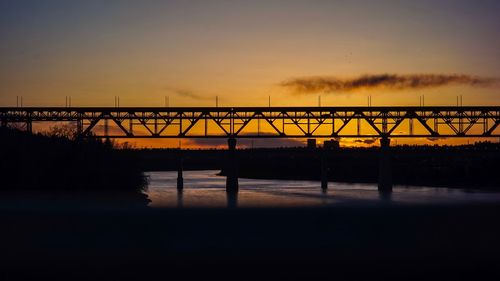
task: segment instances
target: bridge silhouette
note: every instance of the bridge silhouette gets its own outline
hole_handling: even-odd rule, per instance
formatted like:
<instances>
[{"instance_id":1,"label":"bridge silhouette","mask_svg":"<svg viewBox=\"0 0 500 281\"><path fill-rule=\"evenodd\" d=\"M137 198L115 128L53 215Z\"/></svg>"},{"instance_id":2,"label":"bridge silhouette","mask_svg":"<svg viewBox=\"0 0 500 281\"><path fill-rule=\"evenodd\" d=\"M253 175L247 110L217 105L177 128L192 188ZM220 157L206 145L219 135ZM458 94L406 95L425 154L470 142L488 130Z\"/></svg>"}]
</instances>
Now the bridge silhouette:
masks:
<instances>
[{"instance_id":1,"label":"bridge silhouette","mask_svg":"<svg viewBox=\"0 0 500 281\"><path fill-rule=\"evenodd\" d=\"M75 122L78 135L82 137L113 138L290 138L358 138L389 137L393 138L440 137L444 138L459 137L493 137L500 136L500 132L497 128L500 122L500 106L432 106L404 107L392 106L390 107L171 107L9 107L0 107L0 121L2 126L16 123L21 124L30 132L34 122ZM268 131L261 131L261 126L267 126ZM108 130L112 125L119 130ZM354 123L354 132L348 126ZM255 122L252 130L248 125ZM408 127L400 129L406 123ZM104 128L100 132L95 128ZM416 127L422 128L416 131Z\"/></svg>"},{"instance_id":2,"label":"bridge silhouette","mask_svg":"<svg viewBox=\"0 0 500 281\"><path fill-rule=\"evenodd\" d=\"M77 136L83 138L89 137L100 138L228 138L227 191L238 191L237 169L236 138L380 138L379 190L388 191L392 190L392 177L390 143L390 138L483 138L500 137L500 106L381 106L373 107L366 107L0 107L0 125L4 127L19 125L31 133L34 123L53 122L75 122ZM322 161L322 188L327 189L326 161ZM182 189L182 164L180 159L178 188Z\"/></svg>"}]
</instances>

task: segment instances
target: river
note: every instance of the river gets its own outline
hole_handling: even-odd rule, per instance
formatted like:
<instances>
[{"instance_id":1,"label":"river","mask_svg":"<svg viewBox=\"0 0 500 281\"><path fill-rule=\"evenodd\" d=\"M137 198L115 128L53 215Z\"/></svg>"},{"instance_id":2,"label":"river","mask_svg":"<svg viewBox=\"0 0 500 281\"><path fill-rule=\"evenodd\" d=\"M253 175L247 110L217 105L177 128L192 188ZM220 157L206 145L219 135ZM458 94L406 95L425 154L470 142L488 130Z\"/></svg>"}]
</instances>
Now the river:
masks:
<instances>
[{"instance_id":1,"label":"river","mask_svg":"<svg viewBox=\"0 0 500 281\"><path fill-rule=\"evenodd\" d=\"M377 184L370 184L329 182L328 189L325 193L321 190L319 181L265 180L240 178L237 198L228 198L225 188L226 177L215 175L220 171L212 170L203 171L184 171L184 188L181 194L176 189L177 177L177 172L168 171L164 172L147 172L149 183L147 194L151 202L149 206L158 208L165 207L169 208L184 207L221 207L232 206L256 208L261 207L312 207L344 205L372 205L395 204L404 205L419 204L464 204L487 203L500 203L500 192L476 191L464 189L437 187L407 186L394 186L392 194L380 194L377 190Z\"/></svg>"}]
</instances>

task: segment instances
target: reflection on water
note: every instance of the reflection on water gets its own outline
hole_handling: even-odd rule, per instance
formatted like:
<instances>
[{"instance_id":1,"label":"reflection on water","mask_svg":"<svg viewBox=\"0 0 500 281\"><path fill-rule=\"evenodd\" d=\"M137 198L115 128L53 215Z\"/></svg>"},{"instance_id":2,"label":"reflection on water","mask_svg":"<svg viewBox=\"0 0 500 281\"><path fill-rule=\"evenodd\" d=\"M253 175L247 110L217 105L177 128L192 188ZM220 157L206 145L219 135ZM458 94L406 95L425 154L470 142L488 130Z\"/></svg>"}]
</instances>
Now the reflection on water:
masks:
<instances>
[{"instance_id":1,"label":"reflection on water","mask_svg":"<svg viewBox=\"0 0 500 281\"><path fill-rule=\"evenodd\" d=\"M182 208L183 206L183 189L178 188L177 191L177 207Z\"/></svg>"},{"instance_id":2,"label":"reflection on water","mask_svg":"<svg viewBox=\"0 0 500 281\"><path fill-rule=\"evenodd\" d=\"M230 208L236 208L238 205L238 192L236 191L228 191L226 192L227 200L227 207Z\"/></svg>"},{"instance_id":3,"label":"reflection on water","mask_svg":"<svg viewBox=\"0 0 500 281\"><path fill-rule=\"evenodd\" d=\"M380 201L384 201L388 202L391 201L392 197L392 191L379 191L379 197Z\"/></svg>"},{"instance_id":4,"label":"reflection on water","mask_svg":"<svg viewBox=\"0 0 500 281\"><path fill-rule=\"evenodd\" d=\"M147 172L150 181L147 194L151 202L150 207L273 207L293 207L322 206L366 204L445 204L491 202L500 202L500 193L494 192L469 192L465 190L445 188L394 186L392 193L378 193L377 184L354 184L330 182L327 189L322 191L320 181L263 180L249 179L239 179L239 193L227 193L225 187L227 178L215 175L220 171L184 171L184 189L178 193L177 187L177 172Z\"/></svg>"}]
</instances>

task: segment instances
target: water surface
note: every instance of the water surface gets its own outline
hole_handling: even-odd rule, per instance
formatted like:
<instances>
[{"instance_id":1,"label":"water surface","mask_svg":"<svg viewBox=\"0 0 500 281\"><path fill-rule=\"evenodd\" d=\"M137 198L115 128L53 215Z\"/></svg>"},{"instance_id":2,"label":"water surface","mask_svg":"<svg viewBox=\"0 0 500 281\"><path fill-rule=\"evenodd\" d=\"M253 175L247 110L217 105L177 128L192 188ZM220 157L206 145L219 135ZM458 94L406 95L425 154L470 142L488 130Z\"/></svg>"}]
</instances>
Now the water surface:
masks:
<instances>
[{"instance_id":1,"label":"water surface","mask_svg":"<svg viewBox=\"0 0 500 281\"><path fill-rule=\"evenodd\" d=\"M463 189L436 187L394 186L392 194L379 194L376 184L360 184L329 182L328 189L325 193L320 189L320 181L268 180L239 178L240 189L236 198L228 198L225 188L226 178L216 175L219 171L207 170L209 171L184 171L184 188L181 194L176 189L177 177L177 172L150 172L146 173L150 181L147 194L151 202L150 207L225 207L229 204L235 204L239 207L305 207L342 205L397 204L405 205L414 204L467 204L492 202L500 204L500 192L474 191Z\"/></svg>"}]
</instances>

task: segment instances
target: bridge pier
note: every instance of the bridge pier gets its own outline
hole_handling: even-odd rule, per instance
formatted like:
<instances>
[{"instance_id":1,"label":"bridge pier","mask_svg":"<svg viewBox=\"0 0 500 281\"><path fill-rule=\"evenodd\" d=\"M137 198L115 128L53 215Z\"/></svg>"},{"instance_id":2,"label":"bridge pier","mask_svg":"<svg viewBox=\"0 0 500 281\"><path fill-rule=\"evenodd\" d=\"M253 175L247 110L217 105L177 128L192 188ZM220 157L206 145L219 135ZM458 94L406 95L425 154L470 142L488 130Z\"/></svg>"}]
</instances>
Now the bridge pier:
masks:
<instances>
[{"instance_id":1,"label":"bridge pier","mask_svg":"<svg viewBox=\"0 0 500 281\"><path fill-rule=\"evenodd\" d=\"M177 207L179 208L183 208L183 191L182 189L178 189L177 194Z\"/></svg>"},{"instance_id":2,"label":"bridge pier","mask_svg":"<svg viewBox=\"0 0 500 281\"><path fill-rule=\"evenodd\" d=\"M228 191L226 192L227 198L227 207L230 208L236 208L238 204L238 192L236 191Z\"/></svg>"},{"instance_id":3,"label":"bridge pier","mask_svg":"<svg viewBox=\"0 0 500 281\"><path fill-rule=\"evenodd\" d=\"M382 192L392 192L392 163L390 149L390 140L387 136L383 136L380 140L381 147L380 148L379 174L378 183L378 190Z\"/></svg>"},{"instance_id":4,"label":"bridge pier","mask_svg":"<svg viewBox=\"0 0 500 281\"><path fill-rule=\"evenodd\" d=\"M32 121L30 120L29 119L26 123L26 130L28 133L32 133Z\"/></svg>"},{"instance_id":5,"label":"bridge pier","mask_svg":"<svg viewBox=\"0 0 500 281\"><path fill-rule=\"evenodd\" d=\"M226 191L231 193L238 192L239 187L238 180L238 174L236 148L236 139L231 136L228 140L228 148L226 162Z\"/></svg>"},{"instance_id":6,"label":"bridge pier","mask_svg":"<svg viewBox=\"0 0 500 281\"><path fill-rule=\"evenodd\" d=\"M179 153L178 158L177 175L177 190L181 193L182 193L183 187L183 169L182 156L180 152Z\"/></svg>"},{"instance_id":7,"label":"bridge pier","mask_svg":"<svg viewBox=\"0 0 500 281\"><path fill-rule=\"evenodd\" d=\"M323 191L327 190L328 186L328 165L326 153L326 149L323 147L324 148L320 150L321 156L320 155L321 161L321 188Z\"/></svg>"},{"instance_id":8,"label":"bridge pier","mask_svg":"<svg viewBox=\"0 0 500 281\"><path fill-rule=\"evenodd\" d=\"M8 124L7 118L7 114L2 112L0 112L0 126L3 128L7 128Z\"/></svg>"},{"instance_id":9,"label":"bridge pier","mask_svg":"<svg viewBox=\"0 0 500 281\"><path fill-rule=\"evenodd\" d=\"M77 131L77 136L81 136L83 132L83 122L82 120L78 120L76 121Z\"/></svg>"}]
</instances>

